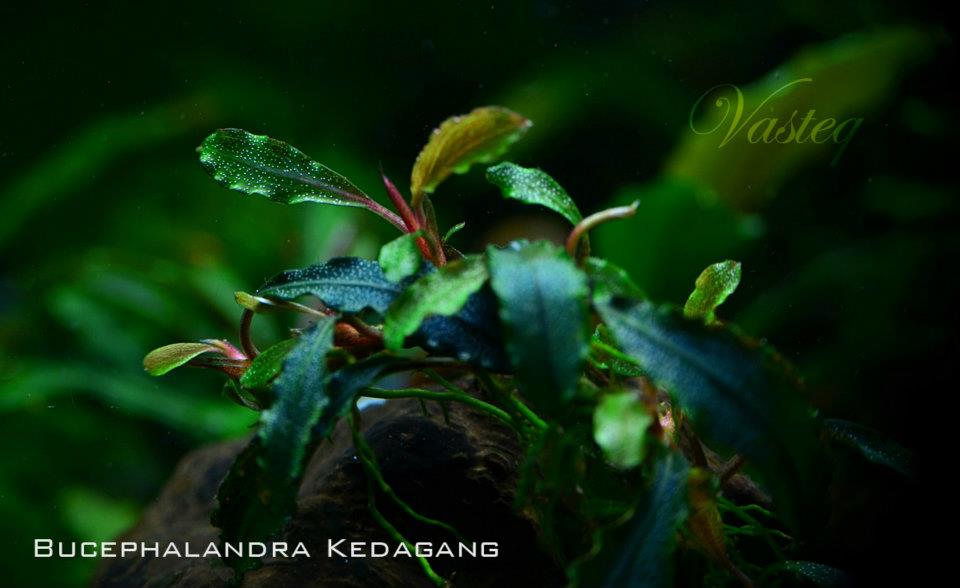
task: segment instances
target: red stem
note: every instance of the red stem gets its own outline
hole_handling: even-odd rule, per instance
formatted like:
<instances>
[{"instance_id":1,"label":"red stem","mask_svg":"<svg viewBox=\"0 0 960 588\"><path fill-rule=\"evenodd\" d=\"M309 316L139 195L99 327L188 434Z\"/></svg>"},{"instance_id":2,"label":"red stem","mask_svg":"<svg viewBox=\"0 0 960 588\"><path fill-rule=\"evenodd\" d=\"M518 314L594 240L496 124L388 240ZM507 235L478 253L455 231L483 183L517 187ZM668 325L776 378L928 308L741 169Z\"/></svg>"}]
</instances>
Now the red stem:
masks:
<instances>
[{"instance_id":1,"label":"red stem","mask_svg":"<svg viewBox=\"0 0 960 588\"><path fill-rule=\"evenodd\" d=\"M409 206L403 196L388 177L381 168L380 173L388 196L396 208L399 212L402 219L406 226L405 232L412 233L421 229L422 224L416 217L413 211ZM424 258L431 260L435 260L429 246L423 237L417 237L416 242Z\"/></svg>"}]
</instances>

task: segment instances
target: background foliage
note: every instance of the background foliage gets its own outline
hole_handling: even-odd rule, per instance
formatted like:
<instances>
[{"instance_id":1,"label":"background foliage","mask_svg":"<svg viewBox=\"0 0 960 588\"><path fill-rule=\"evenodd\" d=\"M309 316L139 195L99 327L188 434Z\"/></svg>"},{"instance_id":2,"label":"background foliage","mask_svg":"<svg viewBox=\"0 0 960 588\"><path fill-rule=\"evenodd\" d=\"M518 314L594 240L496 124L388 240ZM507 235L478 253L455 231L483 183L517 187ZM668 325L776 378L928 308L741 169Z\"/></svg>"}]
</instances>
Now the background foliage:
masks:
<instances>
[{"instance_id":1,"label":"background foliage","mask_svg":"<svg viewBox=\"0 0 960 588\"><path fill-rule=\"evenodd\" d=\"M240 198L214 185L196 162L194 148L215 127L234 126L284 139L380 198L378 162L399 184L431 129L448 115L488 103L505 104L536 122L510 159L550 171L584 212L641 199L637 217L596 230L594 249L625 267L652 298L682 304L703 267L729 257L743 261L742 285L724 308L724 317L770 339L805 372L812 401L825 413L880 429L919 454L936 440L928 429L929 392L948 367L937 359L949 340L944 319L954 302L945 276L957 251L955 173L948 161L957 120L942 84L956 56L932 6L886 2L798 2L775 6L752 2L605 2L580 5L537 1L474 6L332 3L257 6L192 3L73 5L0 8L3 31L0 152L0 417L0 500L2 585L80 585L91 573L91 560L32 561L32 538L106 540L133 522L184 452L202 443L243 434L256 416L222 401L220 375L179 372L159 381L142 373L142 353L165 342L232 333L239 313L230 293L254 288L277 271L348 253L373 259L391 227L363 211L325 207L281 207L264 199ZM831 153L798 146L707 146L687 127L690 107L712 85L735 82L753 97L800 71L816 71L814 82L795 107L866 120L836 166ZM918 488L866 466L846 469L833 488L863 488L832 528L836 547L824 555L825 562L884 576L908 572L911 561L901 548L920 523L911 505ZM453 242L471 251L518 236L560 238L566 229L561 218L506 200L478 174L450 178L437 193L442 227L470 218Z\"/></svg>"}]
</instances>

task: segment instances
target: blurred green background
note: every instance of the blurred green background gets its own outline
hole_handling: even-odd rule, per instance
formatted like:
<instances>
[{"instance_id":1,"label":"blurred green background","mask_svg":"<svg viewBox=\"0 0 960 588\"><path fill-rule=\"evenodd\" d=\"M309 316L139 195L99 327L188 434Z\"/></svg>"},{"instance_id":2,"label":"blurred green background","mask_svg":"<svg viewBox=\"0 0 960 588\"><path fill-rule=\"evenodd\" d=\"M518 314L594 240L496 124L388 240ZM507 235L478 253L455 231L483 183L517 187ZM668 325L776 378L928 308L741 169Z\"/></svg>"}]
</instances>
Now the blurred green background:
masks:
<instances>
[{"instance_id":1,"label":"blurred green background","mask_svg":"<svg viewBox=\"0 0 960 588\"><path fill-rule=\"evenodd\" d=\"M743 261L744 281L722 314L775 344L806 373L810 396L823 414L865 422L919 453L934 442L927 421L932 400L923 394L947 371L948 313L954 303L949 278L958 249L955 153L956 110L943 84L955 64L955 50L931 3L813 1L790 3L605 2L387 3L62 3L56 7L7 3L1 9L0 270L0 586L80 586L89 580L95 561L32 559L32 538L107 540L133 523L184 453L200 444L245 433L254 416L223 399L219 374L189 371L148 379L139 362L146 351L168 342L234 336L239 313L231 297L279 271L342 253L373 256L392 228L364 211L305 205L286 207L222 190L202 172L193 150L212 129L230 125L283 139L344 174L379 199L378 164L404 189L413 160L433 127L446 117L492 102L532 117L534 128L510 153L510 159L551 172L586 212L641 198L638 216L596 231L594 249L626 266L652 297L681 304L703 266L729 257ZM687 124L692 105L716 84L738 84L752 104L799 76L815 79L776 108L865 121L835 166L835 146L718 144L719 136L696 136ZM446 182L434 197L443 228L467 220L453 244L465 250L523 235L559 237L566 228L549 215L506 201L475 172ZM907 566L899 547L915 530L911 486L886 480L887 487L866 490L848 520L835 522L838 548L823 555L827 562L858 570L899 552L886 566ZM269 341L278 326L263 322L258 337Z\"/></svg>"}]
</instances>

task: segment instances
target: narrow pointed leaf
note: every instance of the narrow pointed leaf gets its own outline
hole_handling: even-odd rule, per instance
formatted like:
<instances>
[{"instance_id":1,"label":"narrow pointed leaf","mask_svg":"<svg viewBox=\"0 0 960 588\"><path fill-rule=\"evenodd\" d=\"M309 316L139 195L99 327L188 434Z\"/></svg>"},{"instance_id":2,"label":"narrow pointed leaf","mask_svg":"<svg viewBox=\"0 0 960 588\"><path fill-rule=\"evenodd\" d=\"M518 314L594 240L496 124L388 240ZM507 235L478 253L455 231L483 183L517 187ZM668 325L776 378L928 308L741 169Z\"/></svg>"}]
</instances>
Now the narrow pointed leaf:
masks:
<instances>
[{"instance_id":1,"label":"narrow pointed leaf","mask_svg":"<svg viewBox=\"0 0 960 588\"><path fill-rule=\"evenodd\" d=\"M806 406L772 361L772 353L743 339L727 329L704 326L700 320L688 320L672 309L656 307L650 303L612 297L595 302L602 319L623 350L634 358L657 385L666 389L695 422L698 431L709 441L739 452L755 467L773 492L775 501L789 523L797 525L799 510L813 500L812 489L819 487L814 465L817 445L815 428Z\"/></svg>"},{"instance_id":2,"label":"narrow pointed leaf","mask_svg":"<svg viewBox=\"0 0 960 588\"><path fill-rule=\"evenodd\" d=\"M715 310L720 305L734 292L739 284L741 276L741 263L734 261L728 260L710 265L696 278L695 289L690 295L684 307L684 315L688 318L698 318L709 324L716 322Z\"/></svg>"},{"instance_id":3,"label":"narrow pointed leaf","mask_svg":"<svg viewBox=\"0 0 960 588\"><path fill-rule=\"evenodd\" d=\"M586 309L588 292L587 279L563 250L550 243L542 242L516 244L506 249L488 248L488 256L492 287L499 301L499 313L505 336L507 355L511 358L522 393L542 410L556 414L561 404L574 396L582 365L588 352L587 314Z\"/></svg>"},{"instance_id":4,"label":"narrow pointed leaf","mask_svg":"<svg viewBox=\"0 0 960 588\"><path fill-rule=\"evenodd\" d=\"M454 225L449 229L447 231L441 240L444 244L448 242L451 238L451 237L464 228L465 228L466 224L465 222L461 222Z\"/></svg>"},{"instance_id":5,"label":"narrow pointed leaf","mask_svg":"<svg viewBox=\"0 0 960 588\"><path fill-rule=\"evenodd\" d=\"M504 197L517 200L529 204L540 205L556 212L575 225L582 220L582 216L573 200L559 184L550 176L541 170L533 168L525 168L510 162L504 162L486 169L486 179L499 188Z\"/></svg>"},{"instance_id":6,"label":"narrow pointed leaf","mask_svg":"<svg viewBox=\"0 0 960 588\"><path fill-rule=\"evenodd\" d=\"M412 204L417 207L425 194L432 193L438 185L452 173L465 173L474 163L487 163L498 157L513 143L518 140L531 125L528 119L505 108L494 106L477 108L468 114L449 118L433 131L427 144L419 154L413 168L411 178Z\"/></svg>"},{"instance_id":7,"label":"narrow pointed leaf","mask_svg":"<svg viewBox=\"0 0 960 588\"><path fill-rule=\"evenodd\" d=\"M264 541L275 535L293 512L304 460L313 437L312 431L329 399L326 392L326 356L333 344L334 317L324 317L302 335L287 356L281 373L274 382L275 401L271 407L261 413L260 427L254 439L233 465L218 494L219 507L212 520L222 531L223 541ZM230 562L236 569L243 570L256 566L255 562L245 559Z\"/></svg>"},{"instance_id":8,"label":"narrow pointed leaf","mask_svg":"<svg viewBox=\"0 0 960 588\"><path fill-rule=\"evenodd\" d=\"M330 308L341 312L356 313L368 308L383 314L402 290L402 286L388 280L379 265L375 262L359 258L341 257L300 269L284 271L267 281L257 292L258 296L274 297L286 300L292 300L305 295L315 295Z\"/></svg>"},{"instance_id":9,"label":"narrow pointed leaf","mask_svg":"<svg viewBox=\"0 0 960 588\"><path fill-rule=\"evenodd\" d=\"M424 275L404 290L388 310L385 319L383 335L386 346L390 349L401 349L406 337L416 332L427 317L433 315L453 315L462 309L469 296L481 288L487 279L487 270L482 258L473 257L453 262L437 270Z\"/></svg>"},{"instance_id":10,"label":"narrow pointed leaf","mask_svg":"<svg viewBox=\"0 0 960 588\"><path fill-rule=\"evenodd\" d=\"M313 160L297 149L281 141L262 135L256 135L240 129L219 129L205 139L198 150L202 166L216 181L225 187L248 194L259 194L281 203L290 204L308 201L345 206L364 206L370 199L358 188L343 176Z\"/></svg>"},{"instance_id":11,"label":"narrow pointed leaf","mask_svg":"<svg viewBox=\"0 0 960 588\"><path fill-rule=\"evenodd\" d=\"M220 353L221 349L214 345L205 343L176 343L157 348L145 356L143 361L144 369L152 376L158 376L163 375L176 368L205 353Z\"/></svg>"},{"instance_id":12,"label":"narrow pointed leaf","mask_svg":"<svg viewBox=\"0 0 960 588\"><path fill-rule=\"evenodd\" d=\"M888 467L907 477L912 476L914 472L912 452L891 440L883 436L880 432L860 424L839 419L827 419L824 423L824 428L829 437L853 448L870 462Z\"/></svg>"},{"instance_id":13,"label":"narrow pointed leaf","mask_svg":"<svg viewBox=\"0 0 960 588\"><path fill-rule=\"evenodd\" d=\"M659 588L671 585L673 568L671 557L676 545L676 535L687 516L687 480L689 468L687 462L679 455L669 454L657 464L649 493L629 524L629 532L602 585L607 588L616 588L628 586L648 588Z\"/></svg>"},{"instance_id":14,"label":"narrow pointed leaf","mask_svg":"<svg viewBox=\"0 0 960 588\"><path fill-rule=\"evenodd\" d=\"M387 243L381 248L378 260L385 276L390 282L398 282L416 273L420 266L423 258L416 240L423 235L422 230L417 232L405 234Z\"/></svg>"}]
</instances>

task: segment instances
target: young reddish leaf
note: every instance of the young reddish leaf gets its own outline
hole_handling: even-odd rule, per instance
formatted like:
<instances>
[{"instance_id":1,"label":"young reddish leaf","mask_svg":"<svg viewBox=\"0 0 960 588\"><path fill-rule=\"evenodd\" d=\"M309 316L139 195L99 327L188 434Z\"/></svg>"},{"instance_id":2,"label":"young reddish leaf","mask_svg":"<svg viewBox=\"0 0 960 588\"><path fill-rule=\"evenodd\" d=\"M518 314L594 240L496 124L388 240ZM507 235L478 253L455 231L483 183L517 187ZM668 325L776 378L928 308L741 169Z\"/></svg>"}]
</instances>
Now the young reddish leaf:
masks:
<instances>
[{"instance_id":1,"label":"young reddish leaf","mask_svg":"<svg viewBox=\"0 0 960 588\"><path fill-rule=\"evenodd\" d=\"M177 343L164 346L153 350L144 357L143 364L147 373L153 376L163 375L176 368L205 353L221 353L221 348L215 344L199 343Z\"/></svg>"},{"instance_id":2,"label":"young reddish leaf","mask_svg":"<svg viewBox=\"0 0 960 588\"><path fill-rule=\"evenodd\" d=\"M419 154L413 168L411 178L412 205L417 208L425 194L432 193L437 186L452 173L465 173L472 164L490 162L501 155L511 144L518 140L532 124L528 119L505 108L494 106L477 108L468 114L449 118L434 130L427 144Z\"/></svg>"}]
</instances>

